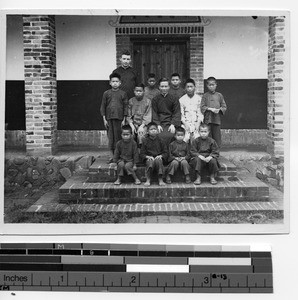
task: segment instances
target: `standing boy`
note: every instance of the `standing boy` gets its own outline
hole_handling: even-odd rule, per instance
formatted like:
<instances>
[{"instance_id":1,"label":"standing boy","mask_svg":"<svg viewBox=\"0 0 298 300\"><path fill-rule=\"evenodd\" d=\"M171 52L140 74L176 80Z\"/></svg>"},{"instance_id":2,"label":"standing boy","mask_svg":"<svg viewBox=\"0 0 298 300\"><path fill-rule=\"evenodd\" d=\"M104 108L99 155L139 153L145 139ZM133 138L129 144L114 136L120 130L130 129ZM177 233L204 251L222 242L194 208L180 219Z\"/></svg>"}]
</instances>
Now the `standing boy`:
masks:
<instances>
[{"instance_id":1,"label":"standing boy","mask_svg":"<svg viewBox=\"0 0 298 300\"><path fill-rule=\"evenodd\" d=\"M161 92L159 90L156 86L156 77L154 73L150 73L149 72L147 81L148 85L145 88L145 97L149 98L151 100L157 95Z\"/></svg>"},{"instance_id":2,"label":"standing boy","mask_svg":"<svg viewBox=\"0 0 298 300\"><path fill-rule=\"evenodd\" d=\"M177 127L176 130L175 137L175 141L172 142L169 146L169 155L168 162L170 163L168 167L168 173L166 177L166 183L171 183L171 177L175 174L179 167L181 168L185 176L185 182L187 183L191 183L189 172L190 167L188 163L189 159L190 159L189 146L184 140L185 136L185 129L181 127Z\"/></svg>"},{"instance_id":3,"label":"standing boy","mask_svg":"<svg viewBox=\"0 0 298 300\"><path fill-rule=\"evenodd\" d=\"M141 183L137 176L135 172L137 169L136 164L138 161L138 151L136 142L132 138L132 131L129 125L122 126L121 140L117 142L113 160L114 163L117 163L117 180L113 183L116 185L121 185L125 170L127 174L132 176L135 184L139 185Z\"/></svg>"},{"instance_id":4,"label":"standing boy","mask_svg":"<svg viewBox=\"0 0 298 300\"><path fill-rule=\"evenodd\" d=\"M128 50L124 50L121 54L120 60L121 64L118 68L113 71L121 75L121 85L120 89L126 92L128 96L128 100L134 96L134 88L138 81L138 75L136 70L130 66L131 60L131 54Z\"/></svg>"},{"instance_id":5,"label":"standing boy","mask_svg":"<svg viewBox=\"0 0 298 300\"><path fill-rule=\"evenodd\" d=\"M204 117L201 111L201 97L195 93L195 81L191 78L186 80L185 88L186 94L179 99L180 104L181 108L181 121L185 128L186 133L185 137L185 141L188 142L188 141L192 142L195 138L199 136L199 126L203 121Z\"/></svg>"},{"instance_id":6,"label":"standing boy","mask_svg":"<svg viewBox=\"0 0 298 300\"><path fill-rule=\"evenodd\" d=\"M118 73L113 73L109 76L111 88L103 93L102 101L100 111L103 118L104 125L107 129L109 145L110 154L110 158L107 163L112 163L115 148L117 143L121 138L121 126L125 124L125 119L127 115L127 106L128 102L127 95L124 91L120 90L119 88L121 84L121 77Z\"/></svg>"},{"instance_id":7,"label":"standing boy","mask_svg":"<svg viewBox=\"0 0 298 300\"><path fill-rule=\"evenodd\" d=\"M167 148L165 144L162 139L158 136L158 132L157 123L152 122L147 125L148 132L148 136L144 138L141 149L140 154L141 161L146 162L146 181L144 185L148 186L150 185L153 171L156 170L158 174L158 182L160 186L166 185L163 180L164 171L164 167L163 162L167 162Z\"/></svg>"},{"instance_id":8,"label":"standing boy","mask_svg":"<svg viewBox=\"0 0 298 300\"><path fill-rule=\"evenodd\" d=\"M134 91L135 96L129 100L128 109L127 122L131 127L133 134L135 133L137 135L138 145L141 145L144 136L146 132L146 125L151 122L152 117L151 104L151 100L144 96L144 86L142 83L135 86Z\"/></svg>"},{"instance_id":9,"label":"standing boy","mask_svg":"<svg viewBox=\"0 0 298 300\"><path fill-rule=\"evenodd\" d=\"M154 97L152 101L152 120L156 123L158 127L158 131L160 132L160 138L164 140L167 146L169 145L173 138L175 133L175 126L181 126L181 113L179 100L174 96L169 94L170 84L169 80L166 78L162 78L159 83L160 94Z\"/></svg>"},{"instance_id":10,"label":"standing boy","mask_svg":"<svg viewBox=\"0 0 298 300\"><path fill-rule=\"evenodd\" d=\"M227 107L223 95L220 93L216 92L217 82L214 77L209 77L206 84L209 91L203 95L201 103L201 110L204 115L204 122L210 126L210 135L216 142L219 148L221 147L221 116L225 114Z\"/></svg>"},{"instance_id":11,"label":"standing boy","mask_svg":"<svg viewBox=\"0 0 298 300\"><path fill-rule=\"evenodd\" d=\"M185 93L185 88L184 90L181 86L181 79L179 74L177 73L173 73L171 76L171 86L169 92L169 94L175 97L175 99L179 100Z\"/></svg>"},{"instance_id":12,"label":"standing boy","mask_svg":"<svg viewBox=\"0 0 298 300\"><path fill-rule=\"evenodd\" d=\"M215 176L218 170L218 163L217 159L219 156L219 152L217 144L212 138L208 137L209 133L209 125L202 123L199 129L200 136L193 141L190 152L192 158L190 164L195 169L197 178L193 183L197 185L201 184L201 173L203 168L207 167L209 172L210 178L210 184L216 184Z\"/></svg>"}]
</instances>

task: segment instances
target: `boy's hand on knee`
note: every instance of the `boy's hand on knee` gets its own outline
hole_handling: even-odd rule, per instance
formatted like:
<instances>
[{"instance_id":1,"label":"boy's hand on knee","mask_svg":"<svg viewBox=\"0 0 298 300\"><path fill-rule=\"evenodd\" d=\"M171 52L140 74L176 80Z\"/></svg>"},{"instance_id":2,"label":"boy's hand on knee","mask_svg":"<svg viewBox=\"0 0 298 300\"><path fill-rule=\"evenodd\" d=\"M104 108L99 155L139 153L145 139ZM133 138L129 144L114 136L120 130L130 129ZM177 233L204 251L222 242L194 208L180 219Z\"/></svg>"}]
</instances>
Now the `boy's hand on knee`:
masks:
<instances>
[{"instance_id":1,"label":"boy's hand on knee","mask_svg":"<svg viewBox=\"0 0 298 300\"><path fill-rule=\"evenodd\" d=\"M163 131L163 130L162 126L159 125L157 126L158 130L159 133Z\"/></svg>"},{"instance_id":2,"label":"boy's hand on knee","mask_svg":"<svg viewBox=\"0 0 298 300\"><path fill-rule=\"evenodd\" d=\"M210 162L212 158L213 157L209 156L205 158L206 163L207 162Z\"/></svg>"},{"instance_id":3,"label":"boy's hand on knee","mask_svg":"<svg viewBox=\"0 0 298 300\"><path fill-rule=\"evenodd\" d=\"M201 159L201 160L206 161L206 158L204 156L200 155L197 156Z\"/></svg>"},{"instance_id":4,"label":"boy's hand on knee","mask_svg":"<svg viewBox=\"0 0 298 300\"><path fill-rule=\"evenodd\" d=\"M172 124L171 124L168 129L168 131L170 131L173 135L175 132L175 126Z\"/></svg>"},{"instance_id":5,"label":"boy's hand on knee","mask_svg":"<svg viewBox=\"0 0 298 300\"><path fill-rule=\"evenodd\" d=\"M133 170L136 171L137 170L137 166L135 165L133 165Z\"/></svg>"}]
</instances>

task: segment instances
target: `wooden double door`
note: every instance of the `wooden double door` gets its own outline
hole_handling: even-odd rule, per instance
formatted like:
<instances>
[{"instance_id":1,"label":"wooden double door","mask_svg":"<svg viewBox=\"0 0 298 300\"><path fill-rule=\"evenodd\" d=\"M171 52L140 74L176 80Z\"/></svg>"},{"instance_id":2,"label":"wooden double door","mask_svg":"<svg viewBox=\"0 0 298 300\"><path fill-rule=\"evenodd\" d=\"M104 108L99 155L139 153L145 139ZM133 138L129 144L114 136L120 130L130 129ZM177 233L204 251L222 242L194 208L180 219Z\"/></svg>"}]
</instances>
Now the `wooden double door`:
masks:
<instances>
[{"instance_id":1,"label":"wooden double door","mask_svg":"<svg viewBox=\"0 0 298 300\"><path fill-rule=\"evenodd\" d=\"M140 80L146 85L148 73L155 73L157 80L163 77L170 78L171 74L176 72L180 74L182 80L188 79L189 75L189 39L159 38L148 38L144 39L138 39L132 40L133 48L133 65L140 75Z\"/></svg>"}]
</instances>

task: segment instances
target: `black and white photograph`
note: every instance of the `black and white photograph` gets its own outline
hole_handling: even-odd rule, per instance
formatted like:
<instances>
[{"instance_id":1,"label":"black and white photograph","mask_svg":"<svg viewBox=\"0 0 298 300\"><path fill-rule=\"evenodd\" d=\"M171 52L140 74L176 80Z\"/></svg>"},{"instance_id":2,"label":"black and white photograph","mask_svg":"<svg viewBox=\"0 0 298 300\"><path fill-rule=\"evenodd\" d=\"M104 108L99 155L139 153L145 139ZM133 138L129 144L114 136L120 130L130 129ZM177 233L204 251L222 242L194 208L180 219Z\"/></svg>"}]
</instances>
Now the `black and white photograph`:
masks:
<instances>
[{"instance_id":1,"label":"black and white photograph","mask_svg":"<svg viewBox=\"0 0 298 300\"><path fill-rule=\"evenodd\" d=\"M288 11L218 12L194 10L185 11L173 10L162 11L145 9L137 11L116 10L74 13L66 10L40 12L30 11L5 14L6 36L4 40L6 55L4 118L5 137L4 170L3 226L16 232L27 226L34 233L40 226L51 233L52 225L59 225L60 232L76 232L79 224L84 233L191 233L283 233L289 232L289 63L289 15Z\"/></svg>"}]
</instances>

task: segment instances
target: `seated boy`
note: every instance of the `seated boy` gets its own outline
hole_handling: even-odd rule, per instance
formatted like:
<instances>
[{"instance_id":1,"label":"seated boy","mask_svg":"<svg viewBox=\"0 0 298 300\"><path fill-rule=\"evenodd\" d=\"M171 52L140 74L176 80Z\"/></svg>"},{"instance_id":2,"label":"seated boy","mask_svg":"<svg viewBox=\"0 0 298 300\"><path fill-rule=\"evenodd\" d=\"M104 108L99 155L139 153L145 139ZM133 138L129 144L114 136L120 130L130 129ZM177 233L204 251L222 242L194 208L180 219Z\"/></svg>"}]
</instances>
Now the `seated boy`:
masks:
<instances>
[{"instance_id":1,"label":"seated boy","mask_svg":"<svg viewBox=\"0 0 298 300\"><path fill-rule=\"evenodd\" d=\"M169 146L169 158L168 160L170 163L168 167L168 173L166 177L166 183L171 183L171 176L173 176L178 169L179 165L182 170L185 176L185 182L187 183L191 183L189 172L190 167L188 163L188 161L190 157L189 149L189 145L184 141L185 135L185 129L181 127L177 127L176 130L175 137L175 141L171 142Z\"/></svg>"},{"instance_id":2,"label":"seated boy","mask_svg":"<svg viewBox=\"0 0 298 300\"><path fill-rule=\"evenodd\" d=\"M201 124L199 128L200 137L196 138L192 143L190 153L192 158L190 162L191 166L195 169L197 178L193 183L197 185L201 184L201 173L203 168L206 167L208 168L210 177L210 184L216 184L215 175L218 170L218 163L217 159L219 156L219 152L217 144L212 138L208 137L210 130L208 124Z\"/></svg>"},{"instance_id":3,"label":"seated boy","mask_svg":"<svg viewBox=\"0 0 298 300\"><path fill-rule=\"evenodd\" d=\"M116 185L120 185L122 181L124 174L125 170L127 174L132 176L136 185L141 183L137 176L135 172L137 168L136 164L138 161L138 151L136 142L132 139L132 128L128 125L122 126L121 140L117 142L113 160L114 163L117 163L117 180L113 183Z\"/></svg>"},{"instance_id":4,"label":"seated boy","mask_svg":"<svg viewBox=\"0 0 298 300\"><path fill-rule=\"evenodd\" d=\"M147 125L148 136L144 138L141 149L140 154L141 161L146 162L146 181L144 185L149 186L151 181L152 174L154 170L157 170L158 176L158 182L160 186L165 185L163 180L164 168L163 162L167 160L167 148L165 144L162 140L158 135L158 131L157 124L152 122Z\"/></svg>"},{"instance_id":5,"label":"seated boy","mask_svg":"<svg viewBox=\"0 0 298 300\"><path fill-rule=\"evenodd\" d=\"M144 86L141 82L139 85L138 83L134 89L135 96L129 100L128 108L127 123L131 126L133 134L135 133L137 136L138 145L142 145L142 140L146 132L146 125L151 122L152 117L151 106L151 100L144 96Z\"/></svg>"},{"instance_id":6,"label":"seated boy","mask_svg":"<svg viewBox=\"0 0 298 300\"><path fill-rule=\"evenodd\" d=\"M150 99L151 100L157 95L161 92L159 90L156 86L156 77L154 73L150 73L149 72L147 81L148 85L145 87L145 91L144 96Z\"/></svg>"}]
</instances>

